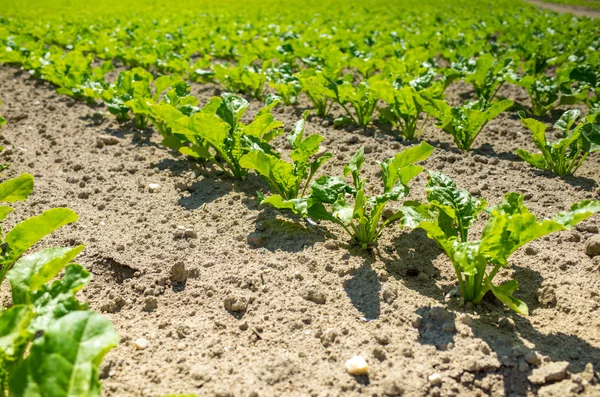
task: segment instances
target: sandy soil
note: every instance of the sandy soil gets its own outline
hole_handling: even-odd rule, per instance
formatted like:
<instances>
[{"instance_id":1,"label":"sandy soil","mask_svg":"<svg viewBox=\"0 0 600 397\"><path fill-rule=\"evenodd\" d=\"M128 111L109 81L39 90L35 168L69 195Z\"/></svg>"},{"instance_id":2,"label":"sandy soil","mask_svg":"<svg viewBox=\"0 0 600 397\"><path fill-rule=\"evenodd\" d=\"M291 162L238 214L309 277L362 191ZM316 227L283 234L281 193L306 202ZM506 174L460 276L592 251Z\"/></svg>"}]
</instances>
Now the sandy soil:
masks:
<instances>
[{"instance_id":1,"label":"sandy soil","mask_svg":"<svg viewBox=\"0 0 600 397\"><path fill-rule=\"evenodd\" d=\"M330 235L256 203L255 190L267 191L264 182L253 176L243 183L223 179L215 169L201 167L165 150L151 131L136 131L128 124L119 124L100 107L93 108L57 95L53 89L7 67L0 67L0 91L8 124L1 130L5 159L13 165L4 177L30 171L37 179L34 193L12 218L13 222L51 207L68 206L78 212L81 219L43 242L47 245L87 243L87 248L78 260L95 275L81 296L113 322L122 338L120 346L109 354L102 368L105 396L159 396L171 393L194 393L200 396L539 396L600 395L597 372L600 367L600 255L592 259L584 253L589 239L598 237L600 216L584 222L576 230L548 236L517 252L502 277L514 274L522 286L518 295L530 306L530 317L516 316L490 297L477 307L459 307L455 299L444 298L456 285L449 261L423 232L390 227L381 240L378 252L370 254L349 246L341 231L327 225ZM533 169L512 154L517 147L535 150L528 133L513 114L504 114L486 128L469 154L458 153L448 136L428 124L422 137L437 147L425 165L454 177L461 186L497 205L506 191L523 191L532 211L544 217L567 208L576 200L600 197L596 181L600 180L600 156L592 156L575 177L562 179ZM323 134L334 158L324 170L336 174L362 144L368 153L365 173L378 189L376 161L392 156L406 145L380 133L374 138L334 128L316 118L309 123L306 132ZM344 371L344 361L360 353L370 365L369 376L353 377ZM278 116L289 127L301 114L303 102L297 108L284 108ZM455 84L448 93L453 102L472 94L465 85ZM508 86L500 93L526 104L526 93ZM424 175L413 183L412 198L424 199ZM215 86L195 87L202 104L215 93ZM135 348L135 339L146 338L150 345L142 351ZM158 192L149 192L150 182L162 185ZM260 104L253 102L247 116L253 116ZM280 149L285 153L284 139L277 140ZM190 230L182 237L179 225Z\"/></svg>"},{"instance_id":2,"label":"sandy soil","mask_svg":"<svg viewBox=\"0 0 600 397\"><path fill-rule=\"evenodd\" d=\"M555 3L550 3L541 1L533 0L525 0L525 1L538 7L546 9L560 13L570 13L576 16L580 16L594 18L600 18L600 11L584 7Z\"/></svg>"}]
</instances>

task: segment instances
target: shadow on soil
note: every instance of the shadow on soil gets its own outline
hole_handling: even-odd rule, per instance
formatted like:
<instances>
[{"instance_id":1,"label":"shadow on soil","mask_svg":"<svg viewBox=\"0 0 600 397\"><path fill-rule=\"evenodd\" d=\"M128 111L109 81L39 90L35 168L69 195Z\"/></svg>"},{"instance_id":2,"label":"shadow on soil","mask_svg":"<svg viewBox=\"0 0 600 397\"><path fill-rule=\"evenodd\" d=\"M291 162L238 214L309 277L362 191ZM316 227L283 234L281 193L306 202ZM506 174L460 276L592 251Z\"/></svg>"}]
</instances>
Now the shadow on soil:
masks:
<instances>
[{"instance_id":1,"label":"shadow on soil","mask_svg":"<svg viewBox=\"0 0 600 397\"><path fill-rule=\"evenodd\" d=\"M362 266L354 272L352 278L344 282L344 288L351 302L362 314L366 320L371 320L378 319L381 313L380 296L381 285L377 273L373 270L372 265L375 261L370 257L366 257Z\"/></svg>"},{"instance_id":2,"label":"shadow on soil","mask_svg":"<svg viewBox=\"0 0 600 397\"><path fill-rule=\"evenodd\" d=\"M519 370L518 364L524 361L524 355L532 351L547 357L553 362L565 361L569 363L568 370L573 373L582 372L587 363L596 363L600 361L600 349L575 335L565 332L544 333L537 330L528 318L506 310L494 297L488 294L477 308L480 317L472 320L470 327L474 337L483 340L500 359L502 366L495 372L503 377L504 395L526 395L531 392L531 384L527 378L536 366L528 365L526 371ZM449 349L456 335L456 313L471 311L464 308L459 308L438 298L442 307L420 308L415 312L421 317L417 327L419 332L419 344L434 345L439 351ZM513 266L515 270L515 278L520 281L522 291L519 295L528 305L532 313L538 306L536 294L543 280L539 273L523 267ZM514 328L506 321L507 317L514 321Z\"/></svg>"},{"instance_id":3,"label":"shadow on soil","mask_svg":"<svg viewBox=\"0 0 600 397\"><path fill-rule=\"evenodd\" d=\"M272 252L280 251L289 252L300 252L318 242L324 242L329 234L326 230L311 224L299 217L291 215L289 219L281 217L277 217L276 213L270 208L266 208L257 218L255 230L247 236L248 244L252 247L265 249Z\"/></svg>"},{"instance_id":4,"label":"shadow on soil","mask_svg":"<svg viewBox=\"0 0 600 397\"><path fill-rule=\"evenodd\" d=\"M401 279L407 287L427 296L442 301L445 294L443 290L437 286L433 279L438 276L439 272L435 267L433 262L442 252L432 240L428 238L426 232L421 229L414 229L409 232L404 232L395 240L393 252L388 252L389 256L380 258L384 263L389 274L397 279Z\"/></svg>"}]
</instances>

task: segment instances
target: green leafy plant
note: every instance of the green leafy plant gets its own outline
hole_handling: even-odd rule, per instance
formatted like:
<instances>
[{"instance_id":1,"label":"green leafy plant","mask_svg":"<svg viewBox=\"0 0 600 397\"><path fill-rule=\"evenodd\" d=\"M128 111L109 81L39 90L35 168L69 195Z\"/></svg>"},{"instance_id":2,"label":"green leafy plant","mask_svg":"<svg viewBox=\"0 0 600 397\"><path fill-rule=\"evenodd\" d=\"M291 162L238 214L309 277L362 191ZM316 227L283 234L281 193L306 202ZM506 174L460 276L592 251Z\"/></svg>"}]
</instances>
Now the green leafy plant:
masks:
<instances>
[{"instance_id":1,"label":"green leafy plant","mask_svg":"<svg viewBox=\"0 0 600 397\"><path fill-rule=\"evenodd\" d=\"M558 214L552 218L539 221L523 204L523 195L516 193L508 193L501 204L488 210L489 218L478 240L469 240L469 229L486 207L486 200L473 198L469 192L457 188L455 182L441 173L430 171L427 187L427 203L406 202L401 212L401 224L406 227L423 229L445 251L451 262L457 277L461 294L465 302L479 303L490 290L499 300L516 312L525 315L529 314L527 305L512 295L518 290L518 281L510 280L499 285L494 285L493 281L500 269L508 266L509 257L519 248L527 243L553 232L570 229L578 223L600 211L600 201L585 200L573 205L569 211Z\"/></svg>"},{"instance_id":2,"label":"green leafy plant","mask_svg":"<svg viewBox=\"0 0 600 397\"><path fill-rule=\"evenodd\" d=\"M530 110L531 114L538 117L548 114L551 110L560 105L571 105L580 102L585 102L588 96L588 90L584 90L580 92L575 92L565 85L571 82L562 82L555 79L544 76L539 77L529 76L524 76L518 84L527 90L532 106Z\"/></svg>"},{"instance_id":3,"label":"green leafy plant","mask_svg":"<svg viewBox=\"0 0 600 397\"><path fill-rule=\"evenodd\" d=\"M0 286L6 277L10 283L12 294L12 306L7 309L0 307L0 396L51 396L64 397L77 395L100 396L99 367L105 354L118 343L118 337L109 321L97 314L87 310L87 305L77 300L75 294L91 280L91 275L81 265L69 263L84 249L82 245L72 248L62 247L50 248L23 256L36 243L55 230L77 220L77 215L68 208L54 208L16 224L10 231L2 235L3 249L0 258ZM25 200L33 190L33 177L27 173L0 184L0 202L11 203ZM4 221L14 209L8 206L0 206L0 220ZM52 281L63 269L64 277Z\"/></svg>"},{"instance_id":4,"label":"green leafy plant","mask_svg":"<svg viewBox=\"0 0 600 397\"><path fill-rule=\"evenodd\" d=\"M234 94L223 94L221 98L213 97L205 107L190 116L183 115L177 112L163 113L166 122L175 135L179 135L182 145L178 150L183 154L197 159L201 159L211 162L220 168L231 177L242 179L247 176L248 170L240 165L240 159L247 153L251 151L260 151L276 157L280 155L267 143L275 137L282 133L282 123L274 118L270 111L281 101L278 97L272 96L267 97L265 105L256 115L253 121L249 124L245 124L240 121L248 106L248 101Z\"/></svg>"},{"instance_id":5,"label":"green leafy plant","mask_svg":"<svg viewBox=\"0 0 600 397\"><path fill-rule=\"evenodd\" d=\"M413 164L429 157L433 151L433 147L423 141L421 144L404 150L395 156L380 163L382 171L383 193L373 196L367 196L365 189L365 182L360 176L360 170L365 160L363 148L359 149L344 168L344 176L352 176L352 185L347 184L342 178L329 176L322 176L313 183L310 195L304 198L287 200L278 195L272 195L261 202L280 209L288 209L299 215L310 218L315 221L326 220L338 224L351 238L355 242L365 249L373 247L377 241L384 228L399 218L402 213L396 212L383 221L383 213L386 206L390 201L396 201L408 195L409 191L408 183L422 171L423 167ZM351 198L354 202L347 202Z\"/></svg>"},{"instance_id":6,"label":"green leafy plant","mask_svg":"<svg viewBox=\"0 0 600 397\"><path fill-rule=\"evenodd\" d=\"M380 93L381 99L389 105L384 108L378 108L379 115L380 119L386 120L393 125L402 136L407 140L413 140L419 136L429 117L429 115L422 121L420 127L418 127L419 120L424 110L424 101L417 89L409 85L406 85L397 89L391 84L381 88Z\"/></svg>"},{"instance_id":7,"label":"green leafy plant","mask_svg":"<svg viewBox=\"0 0 600 397\"><path fill-rule=\"evenodd\" d=\"M281 97L284 104L289 106L290 105L296 104L298 96L302 89L298 77L294 75L289 64L283 64L276 68L272 68L268 69L267 74L269 80L268 85L275 90L278 96Z\"/></svg>"},{"instance_id":8,"label":"green leafy plant","mask_svg":"<svg viewBox=\"0 0 600 397\"><path fill-rule=\"evenodd\" d=\"M516 154L521 158L537 168L551 171L561 176L575 173L591 153L600 151L600 108L592 112L577 125L576 123L580 116L580 111L576 108L563 113L560 119L554 124L554 128L562 132L562 137L554 142L548 142L546 138L547 125L532 118L520 119L523 125L532 131L532 138L541 153L531 153L522 149L517 149Z\"/></svg>"},{"instance_id":9,"label":"green leafy plant","mask_svg":"<svg viewBox=\"0 0 600 397\"><path fill-rule=\"evenodd\" d=\"M317 171L326 161L332 157L332 153L326 152L318 158L314 158L319 150L319 145L325 139L320 135L313 135L303 138L308 112L304 112L302 119L296 122L288 137L288 142L292 148L291 159L291 164L276 156L260 150L253 150L243 155L239 162L242 167L253 170L265 179L272 191L280 196L285 200L295 199L304 195L306 190L310 185L312 179ZM261 201L265 197L261 195Z\"/></svg>"},{"instance_id":10,"label":"green leafy plant","mask_svg":"<svg viewBox=\"0 0 600 397\"><path fill-rule=\"evenodd\" d=\"M319 117L327 117L330 113L333 102L332 98L335 98L335 94L331 87L331 83L326 79L323 73L310 69L305 69L298 77L303 91L315 108L316 114Z\"/></svg>"},{"instance_id":11,"label":"green leafy plant","mask_svg":"<svg viewBox=\"0 0 600 397\"><path fill-rule=\"evenodd\" d=\"M135 123L137 127L143 129L147 127L147 117L145 100L152 97L151 84L153 80L153 75L142 68L136 68L129 70L120 72L115 84L111 84L107 89L103 90L101 96L105 103L110 113L116 116L118 120L123 121L129 120L129 113L132 107L142 107L142 111L138 111L135 117Z\"/></svg>"},{"instance_id":12,"label":"green leafy plant","mask_svg":"<svg viewBox=\"0 0 600 397\"><path fill-rule=\"evenodd\" d=\"M380 81L370 82L361 82L355 86L349 82L345 81L340 84L335 84L331 85L333 91L335 95L334 99L345 111L348 116L335 121L336 124L342 124L347 122L351 122L364 128L370 124L373 118L376 105L379 98L378 88ZM347 104L350 104L354 111L353 113L348 109Z\"/></svg>"},{"instance_id":13,"label":"green leafy plant","mask_svg":"<svg viewBox=\"0 0 600 397\"><path fill-rule=\"evenodd\" d=\"M488 122L513 105L513 101L509 100L488 103L483 100L468 102L459 107L452 107L443 100L432 98L429 96L424 96L427 102L425 106L427 113L437 119L436 127L442 129L449 134L453 136L456 146L462 150L470 150L473 143L479 134Z\"/></svg>"},{"instance_id":14,"label":"green leafy plant","mask_svg":"<svg viewBox=\"0 0 600 397\"><path fill-rule=\"evenodd\" d=\"M226 90L238 93L250 94L253 98L261 100L265 97L265 90L267 79L267 73L272 62L265 60L252 59L252 53L240 59L237 65L221 64L214 64L211 71L202 75L204 81L209 81L220 85Z\"/></svg>"},{"instance_id":15,"label":"green leafy plant","mask_svg":"<svg viewBox=\"0 0 600 397\"><path fill-rule=\"evenodd\" d=\"M513 70L514 63L512 58L506 58L502 60L498 60L492 54L488 53L480 56L474 61L472 70L469 70L465 75L465 82L472 84L478 99L482 99L488 102L492 100L505 82L510 81L515 81L517 77Z\"/></svg>"}]
</instances>

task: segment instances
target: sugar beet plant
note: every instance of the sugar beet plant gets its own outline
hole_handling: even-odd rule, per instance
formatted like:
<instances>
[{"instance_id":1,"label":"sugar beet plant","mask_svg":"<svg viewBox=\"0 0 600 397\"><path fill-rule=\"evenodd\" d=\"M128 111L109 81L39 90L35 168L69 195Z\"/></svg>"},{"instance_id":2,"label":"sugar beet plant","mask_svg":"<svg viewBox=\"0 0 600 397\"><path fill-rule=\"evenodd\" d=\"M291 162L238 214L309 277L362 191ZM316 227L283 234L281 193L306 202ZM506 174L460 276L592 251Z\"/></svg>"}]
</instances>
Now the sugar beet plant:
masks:
<instances>
[{"instance_id":1,"label":"sugar beet plant","mask_svg":"<svg viewBox=\"0 0 600 397\"><path fill-rule=\"evenodd\" d=\"M339 177L325 175L318 178L312 185L310 196L286 201L281 195L272 195L262 200L262 204L267 204L279 209L288 209L299 215L309 218L315 221L325 220L338 224L351 238L356 243L365 249L375 246L383 229L401 216L399 211L383 220L383 213L387 204L392 201L397 201L408 195L409 191L408 183L424 169L414 163L427 159L433 151L433 147L423 141L421 144L402 151L394 157L379 163L382 170L383 193L369 197L366 192L366 181L360 177L360 171L365 160L363 148L359 149L344 168L344 177L352 177L352 184L348 184L345 180Z\"/></svg>"},{"instance_id":2,"label":"sugar beet plant","mask_svg":"<svg viewBox=\"0 0 600 397\"><path fill-rule=\"evenodd\" d=\"M100 396L99 367L104 356L118 342L118 338L110 322L99 315L87 310L87 305L77 300L74 294L90 282L91 276L81 265L69 263L83 250L84 246L50 248L23 256L23 254L44 237L59 228L77 220L77 214L66 208L54 208L20 222L9 231L2 235L2 252L0 258L0 286L5 279L9 281L12 293L12 306L6 309L0 305L0 396L28 396L32 397L53 396ZM0 202L11 203L25 200L33 190L33 177L27 173L0 184ZM0 221L4 221L14 210L3 204L0 208ZM63 269L65 275L61 278L55 279Z\"/></svg>"},{"instance_id":3,"label":"sugar beet plant","mask_svg":"<svg viewBox=\"0 0 600 397\"><path fill-rule=\"evenodd\" d=\"M319 168L332 157L332 153L327 152L318 157L315 156L319 150L319 146L325 137L315 134L303 139L308 112L304 112L303 118L296 122L288 137L288 142L292 150L291 156L292 162L291 164L273 154L260 150L253 150L243 155L239 162L241 167L253 170L265 179L271 190L280 196L285 200L289 200L304 196L306 191Z\"/></svg>"},{"instance_id":4,"label":"sugar beet plant","mask_svg":"<svg viewBox=\"0 0 600 397\"><path fill-rule=\"evenodd\" d=\"M200 110L188 116L171 105L165 104L161 110L166 125L170 128L181 144L179 151L183 154L199 160L209 161L221 169L228 175L234 178L244 179L249 171L240 164L240 159L246 154L252 151L259 151L279 158L278 153L267 143L283 132L282 128L283 124L274 118L270 111L281 101L277 96L268 96L264 106L256 115L251 123L245 124L240 121L248 107L248 102L243 98L233 94L223 94L222 97L214 97Z\"/></svg>"},{"instance_id":5,"label":"sugar beet plant","mask_svg":"<svg viewBox=\"0 0 600 397\"><path fill-rule=\"evenodd\" d=\"M450 107L444 100L426 97L427 103L425 106L426 111L432 116L437 119L436 127L441 129L453 136L454 141L458 148L462 150L470 150L474 141L482 130L487 124L501 113L509 108L513 105L513 101L507 100L488 102L483 99L476 101L466 103L459 107Z\"/></svg>"},{"instance_id":6,"label":"sugar beet plant","mask_svg":"<svg viewBox=\"0 0 600 397\"><path fill-rule=\"evenodd\" d=\"M421 228L445 251L451 262L457 277L461 294L465 302L479 303L489 290L508 307L520 314L528 315L528 306L513 295L518 290L518 281L510 280L498 285L492 282L501 269L507 267L509 258L517 249L529 242L551 233L569 229L600 211L600 201L583 200L573 205L569 211L560 213L551 218L539 221L523 204L523 195L516 193L507 193L501 204L494 208L488 209L489 218L478 240L470 240L469 229L486 207L486 200L473 198L469 192L457 188L455 182L441 173L430 171L427 187L427 203L406 202L401 212L401 224L406 227Z\"/></svg>"},{"instance_id":7,"label":"sugar beet plant","mask_svg":"<svg viewBox=\"0 0 600 397\"><path fill-rule=\"evenodd\" d=\"M521 119L522 124L532 131L532 138L541 153L531 153L521 149L517 149L516 154L521 158L537 168L551 171L561 176L575 173L591 153L600 152L600 109L596 108L585 117L580 123L576 124L581 112L577 109L567 110L554 125L554 128L562 133L562 137L554 142L548 142L546 138L547 125L532 118Z\"/></svg>"}]
</instances>

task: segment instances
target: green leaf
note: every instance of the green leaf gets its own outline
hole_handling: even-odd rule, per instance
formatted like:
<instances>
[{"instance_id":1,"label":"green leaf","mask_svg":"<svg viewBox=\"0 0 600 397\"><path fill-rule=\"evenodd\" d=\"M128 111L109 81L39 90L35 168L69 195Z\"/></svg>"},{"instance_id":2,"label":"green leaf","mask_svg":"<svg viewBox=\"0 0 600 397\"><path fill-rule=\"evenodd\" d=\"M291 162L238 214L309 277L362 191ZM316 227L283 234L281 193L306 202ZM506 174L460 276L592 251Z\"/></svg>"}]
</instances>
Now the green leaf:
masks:
<instances>
[{"instance_id":1,"label":"green leaf","mask_svg":"<svg viewBox=\"0 0 600 397\"><path fill-rule=\"evenodd\" d=\"M118 343L118 337L109 321L98 314L86 311L77 311L69 314L52 323L43 336L35 340L28 356L19 366L9 382L12 397L69 397L74 396L101 397L101 387L98 379L99 375L99 367L104 355Z\"/></svg>"},{"instance_id":2,"label":"green leaf","mask_svg":"<svg viewBox=\"0 0 600 397\"><path fill-rule=\"evenodd\" d=\"M51 284L45 284L38 290L32 293L32 302L35 308L36 316L32 321L29 327L32 332L38 332L41 330L46 330L51 323L71 312L87 309L87 304L79 302L75 297L75 293L89 283L92 278L91 274L84 268L80 265L74 264L66 265L65 276L61 279L55 281Z\"/></svg>"},{"instance_id":3,"label":"green leaf","mask_svg":"<svg viewBox=\"0 0 600 397\"><path fill-rule=\"evenodd\" d=\"M6 206L0 206L0 221L1 221L5 220L10 213L14 212L14 208Z\"/></svg>"},{"instance_id":4,"label":"green leaf","mask_svg":"<svg viewBox=\"0 0 600 397\"><path fill-rule=\"evenodd\" d=\"M17 177L0 183L0 202L9 202L9 203L26 200L33 190L34 179L32 175L24 173Z\"/></svg>"},{"instance_id":5,"label":"green leaf","mask_svg":"<svg viewBox=\"0 0 600 397\"><path fill-rule=\"evenodd\" d=\"M297 185L297 177L294 173L294 169L292 165L272 155L258 151L252 151L241 157L239 164L244 168L253 170L264 177L274 191L287 199L296 198L298 193L296 189Z\"/></svg>"},{"instance_id":6,"label":"green leaf","mask_svg":"<svg viewBox=\"0 0 600 397\"><path fill-rule=\"evenodd\" d=\"M478 214L482 212L487 203L484 199L475 199L468 191L457 188L455 182L440 172L433 171L429 171L430 178L427 187L427 199L432 206L436 207L452 220L452 223L445 224L441 224L442 228L449 235L460 236L463 242L467 241L469 227L477 218Z\"/></svg>"},{"instance_id":7,"label":"green leaf","mask_svg":"<svg viewBox=\"0 0 600 397\"><path fill-rule=\"evenodd\" d=\"M545 158L542 154L531 153L522 149L517 149L516 154L522 159L537 168L542 169L547 169L547 164Z\"/></svg>"},{"instance_id":8,"label":"green leaf","mask_svg":"<svg viewBox=\"0 0 600 397\"><path fill-rule=\"evenodd\" d=\"M73 248L59 247L51 248L22 257L17 261L7 275L12 287L13 302L16 304L32 304L31 293L40 289L43 285L51 280L69 263L82 251L85 246L81 245Z\"/></svg>"},{"instance_id":9,"label":"green leaf","mask_svg":"<svg viewBox=\"0 0 600 397\"><path fill-rule=\"evenodd\" d=\"M520 247L533 240L554 232L568 229L585 219L600 211L600 202L587 200L574 204L570 211L557 214L554 218L540 221L523 205L523 195L516 193L507 193L502 203L491 211L490 217L483 231L481 242L481 253L485 255L494 263L506 265L510 255Z\"/></svg>"},{"instance_id":10,"label":"green leaf","mask_svg":"<svg viewBox=\"0 0 600 397\"><path fill-rule=\"evenodd\" d=\"M350 186L342 179L338 177L324 176L320 176L312 185L312 189L311 196L323 203L332 204L337 200L338 196L342 195L345 193L354 193L354 189Z\"/></svg>"},{"instance_id":11,"label":"green leaf","mask_svg":"<svg viewBox=\"0 0 600 397\"><path fill-rule=\"evenodd\" d=\"M546 141L545 132L547 128L546 124L543 123L534 119L529 118L527 119L521 119L522 124L533 132L533 139L536 145L543 151L546 147Z\"/></svg>"},{"instance_id":12,"label":"green leaf","mask_svg":"<svg viewBox=\"0 0 600 397\"><path fill-rule=\"evenodd\" d=\"M384 183L384 192L390 192L396 185L400 181L403 185L407 185L409 181L422 171L422 167L413 166L415 162L427 159L433 152L434 148L426 142L421 142L419 145L408 148L397 154L396 156L381 163L383 183Z\"/></svg>"},{"instance_id":13,"label":"green leaf","mask_svg":"<svg viewBox=\"0 0 600 397\"><path fill-rule=\"evenodd\" d=\"M529 312L527 305L523 302L512 295L518 290L518 282L515 280L510 280L498 286L494 286L489 283L489 288L496 297L499 300L511 309L520 314L527 316Z\"/></svg>"},{"instance_id":14,"label":"green leaf","mask_svg":"<svg viewBox=\"0 0 600 397\"><path fill-rule=\"evenodd\" d=\"M31 307L27 305L16 305L0 313L0 352L11 358L18 354L23 345L32 336L27 328L29 323L35 315Z\"/></svg>"},{"instance_id":15,"label":"green leaf","mask_svg":"<svg viewBox=\"0 0 600 397\"><path fill-rule=\"evenodd\" d=\"M65 208L55 208L46 211L40 215L29 218L18 224L10 231L6 235L4 240L8 245L11 250L12 258L16 258L44 237L59 228L67 224L77 221L78 217L76 213L69 209Z\"/></svg>"},{"instance_id":16,"label":"green leaf","mask_svg":"<svg viewBox=\"0 0 600 397\"><path fill-rule=\"evenodd\" d=\"M227 93L222 94L222 101L216 112L217 116L221 118L224 121L229 124L231 130L235 129L239 120L240 120L243 115L248 107L248 101L241 97L233 94Z\"/></svg>"}]
</instances>

